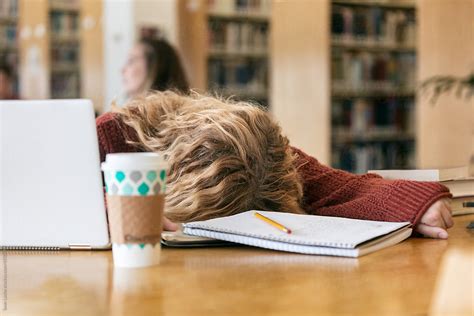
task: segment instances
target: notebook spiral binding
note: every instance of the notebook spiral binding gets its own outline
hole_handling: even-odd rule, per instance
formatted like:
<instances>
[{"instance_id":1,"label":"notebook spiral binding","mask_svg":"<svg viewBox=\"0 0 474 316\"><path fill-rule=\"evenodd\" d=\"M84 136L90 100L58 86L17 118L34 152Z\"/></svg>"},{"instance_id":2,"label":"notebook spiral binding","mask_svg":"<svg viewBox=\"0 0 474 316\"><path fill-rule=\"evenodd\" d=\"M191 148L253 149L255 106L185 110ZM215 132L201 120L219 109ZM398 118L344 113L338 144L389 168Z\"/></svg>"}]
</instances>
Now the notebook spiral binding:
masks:
<instances>
[{"instance_id":1,"label":"notebook spiral binding","mask_svg":"<svg viewBox=\"0 0 474 316\"><path fill-rule=\"evenodd\" d=\"M0 246L0 251L59 251L60 249L59 247L35 246Z\"/></svg>"}]
</instances>

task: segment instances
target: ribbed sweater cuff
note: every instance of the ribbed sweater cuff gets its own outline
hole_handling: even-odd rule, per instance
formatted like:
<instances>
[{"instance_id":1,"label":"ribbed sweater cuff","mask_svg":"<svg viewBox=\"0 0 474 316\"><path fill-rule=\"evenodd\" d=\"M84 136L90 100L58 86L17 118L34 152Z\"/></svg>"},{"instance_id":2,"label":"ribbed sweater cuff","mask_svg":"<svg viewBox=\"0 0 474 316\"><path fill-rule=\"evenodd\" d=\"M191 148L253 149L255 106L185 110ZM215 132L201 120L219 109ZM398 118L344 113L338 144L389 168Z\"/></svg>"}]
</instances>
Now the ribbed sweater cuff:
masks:
<instances>
[{"instance_id":1,"label":"ribbed sweater cuff","mask_svg":"<svg viewBox=\"0 0 474 316\"><path fill-rule=\"evenodd\" d=\"M391 198L385 201L385 206L390 210L392 215L396 221L410 221L414 226L418 223L423 215L433 203L442 198L452 197L449 190L444 186L436 182L429 182L407 181L400 180L394 183L391 194Z\"/></svg>"}]
</instances>

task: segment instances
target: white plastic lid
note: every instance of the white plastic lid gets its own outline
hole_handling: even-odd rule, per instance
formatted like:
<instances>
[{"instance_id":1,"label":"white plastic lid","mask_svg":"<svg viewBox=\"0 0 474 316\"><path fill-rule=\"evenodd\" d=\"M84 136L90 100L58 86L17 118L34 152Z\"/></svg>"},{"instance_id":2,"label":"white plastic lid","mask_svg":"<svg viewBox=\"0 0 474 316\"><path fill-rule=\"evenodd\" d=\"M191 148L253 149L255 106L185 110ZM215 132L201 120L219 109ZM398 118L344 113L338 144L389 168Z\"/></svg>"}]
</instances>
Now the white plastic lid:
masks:
<instances>
[{"instance_id":1,"label":"white plastic lid","mask_svg":"<svg viewBox=\"0 0 474 316\"><path fill-rule=\"evenodd\" d=\"M163 156L157 153L115 153L111 154L107 154L105 162L102 163L101 167L103 171L120 169L127 170L136 170L163 169L167 169L168 165Z\"/></svg>"}]
</instances>

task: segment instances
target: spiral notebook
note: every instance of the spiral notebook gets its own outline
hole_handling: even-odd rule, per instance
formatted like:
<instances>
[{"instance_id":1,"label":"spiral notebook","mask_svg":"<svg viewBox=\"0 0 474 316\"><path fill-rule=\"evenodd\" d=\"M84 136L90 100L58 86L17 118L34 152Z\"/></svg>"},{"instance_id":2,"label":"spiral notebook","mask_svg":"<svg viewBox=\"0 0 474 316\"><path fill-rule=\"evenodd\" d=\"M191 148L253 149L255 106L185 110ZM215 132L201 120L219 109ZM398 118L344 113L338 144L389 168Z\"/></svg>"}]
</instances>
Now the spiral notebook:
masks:
<instances>
[{"instance_id":1,"label":"spiral notebook","mask_svg":"<svg viewBox=\"0 0 474 316\"><path fill-rule=\"evenodd\" d=\"M407 222L387 222L360 220L344 218L310 215L304 215L274 212L257 211L253 210L231 216L212 219L204 221L191 222L183 225L183 233L190 235L211 238L258 247L276 250L306 254L351 257L357 257L397 244L409 237L412 233L411 224ZM287 234L255 216L255 211L291 229L291 233Z\"/></svg>"}]
</instances>

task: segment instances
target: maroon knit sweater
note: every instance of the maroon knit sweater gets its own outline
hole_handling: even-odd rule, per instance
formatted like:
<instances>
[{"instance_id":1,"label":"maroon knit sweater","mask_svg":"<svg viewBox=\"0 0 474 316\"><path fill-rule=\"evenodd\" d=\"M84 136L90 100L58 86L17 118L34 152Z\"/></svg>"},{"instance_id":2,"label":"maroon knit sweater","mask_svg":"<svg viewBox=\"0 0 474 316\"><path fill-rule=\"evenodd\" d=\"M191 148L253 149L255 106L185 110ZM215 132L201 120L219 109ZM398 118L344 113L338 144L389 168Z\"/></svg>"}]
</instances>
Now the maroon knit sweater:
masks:
<instances>
[{"instance_id":1,"label":"maroon knit sweater","mask_svg":"<svg viewBox=\"0 0 474 316\"><path fill-rule=\"evenodd\" d=\"M436 182L425 182L398 180L386 180L375 174L357 175L322 165L314 158L297 149L292 148L297 155L296 164L303 182L303 209L309 214L344 217L371 220L390 221L394 222L407 221L416 224L427 209L438 199L452 196L446 187ZM106 113L98 118L96 122L99 142L101 162L105 160L106 154L111 153L141 151L137 147L127 144L126 140L138 141L137 134L133 129L122 122L118 115L111 113Z\"/></svg>"}]
</instances>

